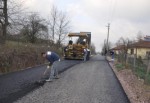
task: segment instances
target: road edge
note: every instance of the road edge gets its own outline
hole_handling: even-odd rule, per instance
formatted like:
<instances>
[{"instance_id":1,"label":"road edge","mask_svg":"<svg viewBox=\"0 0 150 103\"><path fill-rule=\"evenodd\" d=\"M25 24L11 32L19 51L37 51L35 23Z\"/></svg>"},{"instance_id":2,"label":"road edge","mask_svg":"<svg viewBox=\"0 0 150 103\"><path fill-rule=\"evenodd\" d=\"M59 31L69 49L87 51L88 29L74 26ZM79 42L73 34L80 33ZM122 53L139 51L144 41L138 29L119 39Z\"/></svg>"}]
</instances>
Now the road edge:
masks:
<instances>
[{"instance_id":1,"label":"road edge","mask_svg":"<svg viewBox=\"0 0 150 103\"><path fill-rule=\"evenodd\" d=\"M121 88L124 92L124 94L126 97L129 103L132 103L128 93L124 87L117 74L113 67L110 63L110 61L107 57L105 58L108 64L113 72L113 73L115 76L115 77L117 80Z\"/></svg>"}]
</instances>

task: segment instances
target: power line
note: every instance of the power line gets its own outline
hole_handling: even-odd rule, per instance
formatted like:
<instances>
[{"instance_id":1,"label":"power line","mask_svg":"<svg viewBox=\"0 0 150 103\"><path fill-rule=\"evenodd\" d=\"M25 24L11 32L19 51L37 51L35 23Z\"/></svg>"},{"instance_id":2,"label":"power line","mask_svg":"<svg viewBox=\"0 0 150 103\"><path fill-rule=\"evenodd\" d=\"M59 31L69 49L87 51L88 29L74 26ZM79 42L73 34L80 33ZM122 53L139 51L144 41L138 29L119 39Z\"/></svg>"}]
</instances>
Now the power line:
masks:
<instances>
[{"instance_id":1,"label":"power line","mask_svg":"<svg viewBox=\"0 0 150 103\"><path fill-rule=\"evenodd\" d=\"M109 3L108 12L108 22L110 22L111 10L112 4L112 0L108 1L111 3Z\"/></svg>"},{"instance_id":2,"label":"power line","mask_svg":"<svg viewBox=\"0 0 150 103\"><path fill-rule=\"evenodd\" d=\"M114 15L117 4L117 0L111 0L110 3L109 7L108 8L108 22L112 23L113 19L114 19Z\"/></svg>"},{"instance_id":3,"label":"power line","mask_svg":"<svg viewBox=\"0 0 150 103\"><path fill-rule=\"evenodd\" d=\"M117 6L117 0L115 0L114 3L114 4L112 8L111 18L110 23L112 23L114 18L115 11Z\"/></svg>"}]
</instances>

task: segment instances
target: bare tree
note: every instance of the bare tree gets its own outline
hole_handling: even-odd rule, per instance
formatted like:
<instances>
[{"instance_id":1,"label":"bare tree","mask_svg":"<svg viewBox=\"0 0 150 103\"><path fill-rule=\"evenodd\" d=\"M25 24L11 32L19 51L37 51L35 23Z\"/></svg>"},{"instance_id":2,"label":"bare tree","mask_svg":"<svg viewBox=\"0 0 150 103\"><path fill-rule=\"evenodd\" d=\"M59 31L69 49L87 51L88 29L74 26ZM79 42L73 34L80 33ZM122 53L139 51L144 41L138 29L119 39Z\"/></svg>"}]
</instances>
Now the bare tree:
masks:
<instances>
[{"instance_id":1,"label":"bare tree","mask_svg":"<svg viewBox=\"0 0 150 103\"><path fill-rule=\"evenodd\" d=\"M106 55L109 51L108 51L107 51L107 47L108 47L108 50L111 50L109 49L112 47L112 43L110 42L108 42L108 46L107 45L106 39L105 41L104 39L104 43L102 47L102 54Z\"/></svg>"},{"instance_id":2,"label":"bare tree","mask_svg":"<svg viewBox=\"0 0 150 103\"><path fill-rule=\"evenodd\" d=\"M14 25L16 26L17 23L18 25L18 20L20 20L21 16L20 12L21 13L23 10L24 12L23 0L18 1L14 0L0 0L0 11L1 9L0 14L1 12L0 17L0 23L2 34L0 40L1 38L0 42L1 40L4 44L6 38L9 33L8 32L14 31ZM19 25L18 27L20 27Z\"/></svg>"},{"instance_id":3,"label":"bare tree","mask_svg":"<svg viewBox=\"0 0 150 103\"><path fill-rule=\"evenodd\" d=\"M18 34L22 28L23 26L24 20L27 15L26 14L26 9L24 5L25 0L9 0L8 5L8 20L9 24L8 29L8 34L13 34L11 35L15 34Z\"/></svg>"},{"instance_id":4,"label":"bare tree","mask_svg":"<svg viewBox=\"0 0 150 103\"><path fill-rule=\"evenodd\" d=\"M68 16L67 18L67 13L63 12L60 12L59 15L57 25L57 32L58 38L57 42L59 46L60 46L62 42L65 38L67 33L69 32L70 26L70 22Z\"/></svg>"},{"instance_id":5,"label":"bare tree","mask_svg":"<svg viewBox=\"0 0 150 103\"><path fill-rule=\"evenodd\" d=\"M1 12L0 17L0 22L2 30L2 35L0 35L1 36L0 39L0 43L4 44L5 42L6 37L7 33L8 17L8 12L7 14L8 9L7 4L7 0L1 0L0 3L0 11L1 9L0 14Z\"/></svg>"},{"instance_id":6,"label":"bare tree","mask_svg":"<svg viewBox=\"0 0 150 103\"><path fill-rule=\"evenodd\" d=\"M54 5L51 10L50 17L49 18L49 22L50 32L52 36L53 41L55 38L56 31L54 30L56 30L56 26L58 17L58 11L56 7Z\"/></svg>"},{"instance_id":7,"label":"bare tree","mask_svg":"<svg viewBox=\"0 0 150 103\"><path fill-rule=\"evenodd\" d=\"M102 55L105 55L107 52L107 47L106 40L104 40L104 43L102 47Z\"/></svg>"},{"instance_id":8,"label":"bare tree","mask_svg":"<svg viewBox=\"0 0 150 103\"><path fill-rule=\"evenodd\" d=\"M28 40L30 41L28 42L35 43L36 39L39 38L43 38L45 33L46 36L48 31L46 24L45 26L44 22L44 18L43 20L37 13L31 13L33 14L29 15L23 28L21 32L27 39Z\"/></svg>"},{"instance_id":9,"label":"bare tree","mask_svg":"<svg viewBox=\"0 0 150 103\"><path fill-rule=\"evenodd\" d=\"M119 62L121 59L122 64L125 63L125 66L127 61L126 62L127 59L127 55L130 42L130 41L127 37L126 39L122 37L120 37L120 38L117 42L116 44L119 48L120 46L119 58L120 56L119 60L120 58Z\"/></svg>"},{"instance_id":10,"label":"bare tree","mask_svg":"<svg viewBox=\"0 0 150 103\"><path fill-rule=\"evenodd\" d=\"M95 43L91 43L91 54L96 54L96 48L94 44Z\"/></svg>"},{"instance_id":11,"label":"bare tree","mask_svg":"<svg viewBox=\"0 0 150 103\"><path fill-rule=\"evenodd\" d=\"M143 37L143 34L140 30L137 34L137 40L140 41L141 41Z\"/></svg>"},{"instance_id":12,"label":"bare tree","mask_svg":"<svg viewBox=\"0 0 150 103\"><path fill-rule=\"evenodd\" d=\"M66 12L61 11L56 8L58 7L53 6L51 10L50 17L49 16L49 20L48 24L49 22L50 34L51 36L53 41L56 41L59 47L60 47L66 36L66 35L69 31L71 26L70 24L70 20Z\"/></svg>"}]
</instances>

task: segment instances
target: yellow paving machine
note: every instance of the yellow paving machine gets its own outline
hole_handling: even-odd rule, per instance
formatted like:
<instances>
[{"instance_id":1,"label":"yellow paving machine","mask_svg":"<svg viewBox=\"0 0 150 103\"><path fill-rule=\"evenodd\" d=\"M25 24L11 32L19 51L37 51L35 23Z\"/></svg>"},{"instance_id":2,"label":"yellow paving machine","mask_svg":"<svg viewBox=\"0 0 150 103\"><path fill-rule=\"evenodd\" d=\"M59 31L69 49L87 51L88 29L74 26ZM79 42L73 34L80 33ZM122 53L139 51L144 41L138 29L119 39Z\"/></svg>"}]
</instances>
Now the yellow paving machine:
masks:
<instances>
[{"instance_id":1,"label":"yellow paving machine","mask_svg":"<svg viewBox=\"0 0 150 103\"><path fill-rule=\"evenodd\" d=\"M84 57L84 49L88 49L88 52L87 59L89 59L90 55L91 39L91 32L82 32L78 33L70 33L68 34L69 40L68 44L67 45L66 47L65 45L64 52L64 59L83 59Z\"/></svg>"}]
</instances>

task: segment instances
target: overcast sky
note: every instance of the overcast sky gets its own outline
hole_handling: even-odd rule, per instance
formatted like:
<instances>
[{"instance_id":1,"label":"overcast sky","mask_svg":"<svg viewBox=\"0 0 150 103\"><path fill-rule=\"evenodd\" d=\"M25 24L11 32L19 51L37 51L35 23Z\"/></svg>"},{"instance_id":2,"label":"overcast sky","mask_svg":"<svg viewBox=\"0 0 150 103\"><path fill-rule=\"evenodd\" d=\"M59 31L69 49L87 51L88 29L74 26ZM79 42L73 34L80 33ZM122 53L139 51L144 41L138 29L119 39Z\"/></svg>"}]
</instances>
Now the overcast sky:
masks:
<instances>
[{"instance_id":1,"label":"overcast sky","mask_svg":"<svg viewBox=\"0 0 150 103\"><path fill-rule=\"evenodd\" d=\"M100 51L102 47L104 41L107 37L107 26L109 22L110 24L110 31L109 42L110 40L113 44L114 43L121 37L133 39L136 38L137 33L140 31L145 35L150 35L150 0L26 0L25 4L31 11L35 11L40 13L43 17L47 17L50 11L52 5L58 6L57 7L57 8L64 11L68 13L70 18L71 18L71 22L73 26L72 28L72 32L77 32L84 31L91 32L92 34L92 41L95 45L97 51Z\"/></svg>"}]
</instances>

